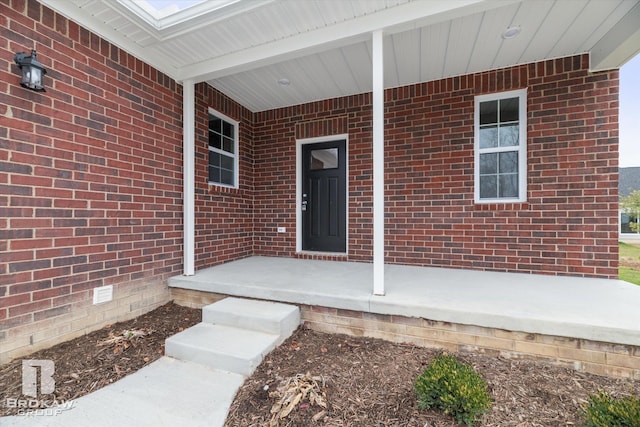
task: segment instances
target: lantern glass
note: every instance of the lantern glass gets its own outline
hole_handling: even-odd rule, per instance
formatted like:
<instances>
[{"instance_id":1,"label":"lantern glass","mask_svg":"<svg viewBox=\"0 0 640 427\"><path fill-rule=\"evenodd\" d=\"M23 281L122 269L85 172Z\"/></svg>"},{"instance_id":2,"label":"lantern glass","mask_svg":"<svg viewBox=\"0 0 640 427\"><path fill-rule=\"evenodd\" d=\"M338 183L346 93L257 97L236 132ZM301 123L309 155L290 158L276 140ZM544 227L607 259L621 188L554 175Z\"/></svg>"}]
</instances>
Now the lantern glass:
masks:
<instances>
[{"instance_id":1,"label":"lantern glass","mask_svg":"<svg viewBox=\"0 0 640 427\"><path fill-rule=\"evenodd\" d=\"M39 88L42 87L42 75L41 70L37 68L32 66L31 69L31 77L29 82L31 87L35 88Z\"/></svg>"},{"instance_id":2,"label":"lantern glass","mask_svg":"<svg viewBox=\"0 0 640 427\"><path fill-rule=\"evenodd\" d=\"M46 91L42 83L42 78L46 71L37 60L35 50L32 50L30 57L25 53L17 53L14 59L21 70L22 77L21 81L21 85L26 88L36 91Z\"/></svg>"}]
</instances>

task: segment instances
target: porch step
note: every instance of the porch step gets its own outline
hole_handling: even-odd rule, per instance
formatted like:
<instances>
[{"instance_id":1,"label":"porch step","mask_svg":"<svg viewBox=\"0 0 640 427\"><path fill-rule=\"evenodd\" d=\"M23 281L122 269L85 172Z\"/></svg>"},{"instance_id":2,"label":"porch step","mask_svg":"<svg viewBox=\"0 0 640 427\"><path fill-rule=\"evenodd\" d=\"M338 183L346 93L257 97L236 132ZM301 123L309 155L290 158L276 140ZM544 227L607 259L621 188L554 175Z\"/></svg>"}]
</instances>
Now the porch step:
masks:
<instances>
[{"instance_id":1,"label":"porch step","mask_svg":"<svg viewBox=\"0 0 640 427\"><path fill-rule=\"evenodd\" d=\"M200 323L167 339L165 343L165 354L176 359L198 363L213 368L248 376L252 373L267 353L277 346L278 335L221 325L214 325L206 323Z\"/></svg>"},{"instance_id":2,"label":"porch step","mask_svg":"<svg viewBox=\"0 0 640 427\"><path fill-rule=\"evenodd\" d=\"M279 344L294 332L300 324L300 313L298 307L286 304L272 302L233 298L227 298L202 308L202 321L207 323L230 326L279 335L280 339Z\"/></svg>"},{"instance_id":3,"label":"porch step","mask_svg":"<svg viewBox=\"0 0 640 427\"><path fill-rule=\"evenodd\" d=\"M299 307L284 304L233 298L227 298L203 308L203 321L196 325L168 338L165 343L165 354L176 359L198 363L208 367L248 376L252 373L266 355L293 333L300 323Z\"/></svg>"}]
</instances>

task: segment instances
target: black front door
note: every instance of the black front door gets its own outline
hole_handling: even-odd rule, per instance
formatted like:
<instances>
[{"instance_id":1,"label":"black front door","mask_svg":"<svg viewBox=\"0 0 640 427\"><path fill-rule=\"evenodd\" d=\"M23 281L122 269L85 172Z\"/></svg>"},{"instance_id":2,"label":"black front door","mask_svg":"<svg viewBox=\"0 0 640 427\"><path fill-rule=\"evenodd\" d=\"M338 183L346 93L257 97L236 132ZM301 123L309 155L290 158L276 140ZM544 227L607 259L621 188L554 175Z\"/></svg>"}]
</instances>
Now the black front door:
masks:
<instances>
[{"instance_id":1,"label":"black front door","mask_svg":"<svg viewBox=\"0 0 640 427\"><path fill-rule=\"evenodd\" d=\"M346 143L344 140L302 145L302 179L303 183L302 194L302 249L310 251L335 252L346 252Z\"/></svg>"}]
</instances>

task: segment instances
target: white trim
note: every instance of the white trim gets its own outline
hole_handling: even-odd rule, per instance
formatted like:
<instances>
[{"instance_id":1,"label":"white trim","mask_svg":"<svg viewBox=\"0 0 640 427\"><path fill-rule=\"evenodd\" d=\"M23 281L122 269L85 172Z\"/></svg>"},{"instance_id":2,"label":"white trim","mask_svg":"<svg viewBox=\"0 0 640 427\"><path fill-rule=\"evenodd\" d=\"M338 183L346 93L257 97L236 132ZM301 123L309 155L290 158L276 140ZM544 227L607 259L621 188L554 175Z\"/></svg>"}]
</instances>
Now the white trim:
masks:
<instances>
[{"instance_id":1,"label":"white trim","mask_svg":"<svg viewBox=\"0 0 640 427\"><path fill-rule=\"evenodd\" d=\"M384 295L384 242L385 237L384 214L385 207L384 196L384 80L383 71L384 67L383 56L383 31L375 31L373 35L372 59L373 67L373 295Z\"/></svg>"},{"instance_id":2,"label":"white trim","mask_svg":"<svg viewBox=\"0 0 640 427\"><path fill-rule=\"evenodd\" d=\"M184 201L183 212L183 269L184 275L190 276L195 274L195 83L192 81L186 81L183 85L183 194Z\"/></svg>"},{"instance_id":3,"label":"white trim","mask_svg":"<svg viewBox=\"0 0 640 427\"><path fill-rule=\"evenodd\" d=\"M208 185L229 188L239 188L239 163L240 151L239 132L240 122L237 121L211 107L208 108L208 113L234 125L234 153L230 153L222 150L213 149L212 151L221 153L226 156L234 158L234 185L226 185L226 184L208 181ZM209 167L208 158L207 160L207 168ZM208 169L207 171L207 178L208 176Z\"/></svg>"},{"instance_id":4,"label":"white trim","mask_svg":"<svg viewBox=\"0 0 640 427\"><path fill-rule=\"evenodd\" d=\"M527 156L527 89L522 89L502 92L475 96L474 103L474 202L477 204L500 203L519 203L527 201L527 165L528 161ZM480 146L479 133L480 127L479 106L481 102L505 99L518 97L519 101L519 145L516 150L515 147L506 147L491 149L492 152L509 151L518 151L518 164L519 192L518 197L510 198L502 198L480 199L480 157L481 151Z\"/></svg>"},{"instance_id":5,"label":"white trim","mask_svg":"<svg viewBox=\"0 0 640 427\"><path fill-rule=\"evenodd\" d=\"M295 199L296 225L296 253L303 253L342 255L348 254L349 248L349 154L349 139L348 134L338 134L336 135L298 139L296 141L296 195ZM336 141L345 140L345 181L345 206L346 236L345 234L346 243L345 252L336 252L334 253L302 251L302 216L301 212L302 198L302 145Z\"/></svg>"},{"instance_id":6,"label":"white trim","mask_svg":"<svg viewBox=\"0 0 640 427\"><path fill-rule=\"evenodd\" d=\"M275 40L269 43L257 45L191 64L181 67L177 80L188 79L207 81L252 70L299 57L304 50L305 55L326 51L332 48L351 45L361 41L369 40L372 32L385 28L388 34L395 34L419 27L437 23L475 13L479 13L503 6L505 2L514 3L518 0L487 1L483 0L435 0L433 1L414 1L408 2L333 24Z\"/></svg>"}]
</instances>

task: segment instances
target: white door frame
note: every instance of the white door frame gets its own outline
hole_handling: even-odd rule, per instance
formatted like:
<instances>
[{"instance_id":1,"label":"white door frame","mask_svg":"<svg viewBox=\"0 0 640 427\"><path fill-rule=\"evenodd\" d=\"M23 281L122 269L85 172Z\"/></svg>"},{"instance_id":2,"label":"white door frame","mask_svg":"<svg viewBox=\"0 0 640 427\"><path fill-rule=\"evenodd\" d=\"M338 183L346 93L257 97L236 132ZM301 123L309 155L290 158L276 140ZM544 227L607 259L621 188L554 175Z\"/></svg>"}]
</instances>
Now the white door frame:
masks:
<instances>
[{"instance_id":1,"label":"white door frame","mask_svg":"<svg viewBox=\"0 0 640 427\"><path fill-rule=\"evenodd\" d=\"M340 134L336 135L318 137L301 139L296 139L296 200L295 204L296 214L296 253L305 253L302 249L302 213L301 209L302 203L302 149L303 145L341 140L345 140L345 156L346 166L345 175L346 180L345 203L346 210L345 214L346 226L346 249L345 253L340 252L335 254L343 255L348 253L349 245L349 188L349 145L348 134ZM314 251L308 253L323 253Z\"/></svg>"}]
</instances>

